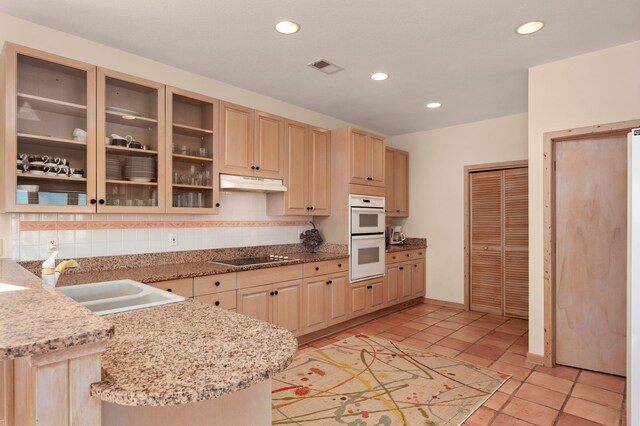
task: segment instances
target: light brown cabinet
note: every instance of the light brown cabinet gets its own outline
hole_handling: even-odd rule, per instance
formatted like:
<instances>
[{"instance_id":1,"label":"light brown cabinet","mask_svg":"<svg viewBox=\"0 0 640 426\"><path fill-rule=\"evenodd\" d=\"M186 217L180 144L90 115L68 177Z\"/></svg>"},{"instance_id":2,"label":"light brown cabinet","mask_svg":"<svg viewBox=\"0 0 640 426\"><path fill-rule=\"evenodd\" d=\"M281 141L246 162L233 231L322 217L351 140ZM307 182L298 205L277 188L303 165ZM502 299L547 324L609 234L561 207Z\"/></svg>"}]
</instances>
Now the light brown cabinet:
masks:
<instances>
[{"instance_id":1,"label":"light brown cabinet","mask_svg":"<svg viewBox=\"0 0 640 426\"><path fill-rule=\"evenodd\" d=\"M286 162L286 148L284 136L284 119L274 115L256 111L246 107L225 102L220 102L220 138L218 151L220 160L220 173L278 179L284 179Z\"/></svg>"},{"instance_id":2,"label":"light brown cabinet","mask_svg":"<svg viewBox=\"0 0 640 426\"><path fill-rule=\"evenodd\" d=\"M238 289L237 294L237 311L250 317L275 324L289 330L296 336L301 335L302 314L301 310L302 302L302 280L291 281L254 287Z\"/></svg>"},{"instance_id":3,"label":"light brown cabinet","mask_svg":"<svg viewBox=\"0 0 640 426\"><path fill-rule=\"evenodd\" d=\"M349 183L356 184L371 186L384 187L385 183L385 146L383 137L356 129L350 129L349 134L350 151L349 168Z\"/></svg>"},{"instance_id":4,"label":"light brown cabinet","mask_svg":"<svg viewBox=\"0 0 640 426\"><path fill-rule=\"evenodd\" d=\"M267 213L271 215L296 215L329 216L331 207L331 135L329 131L286 119L285 124L285 151L288 155L287 164L285 168L286 174L284 181L287 191L283 193L273 193L267 195Z\"/></svg>"},{"instance_id":5,"label":"light brown cabinet","mask_svg":"<svg viewBox=\"0 0 640 426\"><path fill-rule=\"evenodd\" d=\"M149 284L151 286L159 289L177 294L186 298L194 297L193 286L193 278L186 278L184 279L180 279L163 281Z\"/></svg>"},{"instance_id":6,"label":"light brown cabinet","mask_svg":"<svg viewBox=\"0 0 640 426\"><path fill-rule=\"evenodd\" d=\"M332 325L345 321L349 318L348 283L347 273L339 273L304 279L303 286L304 320L303 331L305 334L320 330Z\"/></svg>"},{"instance_id":7,"label":"light brown cabinet","mask_svg":"<svg viewBox=\"0 0 640 426\"><path fill-rule=\"evenodd\" d=\"M388 147L385 150L385 196L386 216L391 217L409 217L409 153L404 151Z\"/></svg>"},{"instance_id":8,"label":"light brown cabinet","mask_svg":"<svg viewBox=\"0 0 640 426\"><path fill-rule=\"evenodd\" d=\"M219 205L219 190L217 145L218 129L218 116L219 100L177 88L166 86L166 119L167 195L166 212L177 213L217 214Z\"/></svg>"},{"instance_id":9,"label":"light brown cabinet","mask_svg":"<svg viewBox=\"0 0 640 426\"><path fill-rule=\"evenodd\" d=\"M385 278L386 285L384 306L390 306L425 295L425 249L417 249L398 252L387 253L387 264Z\"/></svg>"},{"instance_id":10,"label":"light brown cabinet","mask_svg":"<svg viewBox=\"0 0 640 426\"><path fill-rule=\"evenodd\" d=\"M373 279L353 284L350 284L350 318L359 316L376 311L385 307L385 290L386 282L382 279Z\"/></svg>"}]
</instances>

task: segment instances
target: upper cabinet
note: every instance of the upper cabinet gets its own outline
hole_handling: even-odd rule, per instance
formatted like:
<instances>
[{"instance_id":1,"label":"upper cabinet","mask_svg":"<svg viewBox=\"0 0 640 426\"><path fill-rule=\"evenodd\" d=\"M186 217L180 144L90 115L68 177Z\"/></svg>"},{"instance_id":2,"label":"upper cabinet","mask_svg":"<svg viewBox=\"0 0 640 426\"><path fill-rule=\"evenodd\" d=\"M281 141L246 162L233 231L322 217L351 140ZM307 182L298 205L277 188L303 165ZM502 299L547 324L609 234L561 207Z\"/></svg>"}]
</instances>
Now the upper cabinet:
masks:
<instances>
[{"instance_id":1,"label":"upper cabinet","mask_svg":"<svg viewBox=\"0 0 640 426\"><path fill-rule=\"evenodd\" d=\"M167 162L167 199L166 212L185 213L214 214L218 212L219 202L219 192L217 139L219 131L218 120L219 101L206 96L171 87L166 87L166 126L167 146L166 150Z\"/></svg>"},{"instance_id":2,"label":"upper cabinet","mask_svg":"<svg viewBox=\"0 0 640 426\"><path fill-rule=\"evenodd\" d=\"M165 193L165 88L162 84L98 67L97 172L98 212L110 212L137 213L141 212L156 213L164 211Z\"/></svg>"},{"instance_id":3,"label":"upper cabinet","mask_svg":"<svg viewBox=\"0 0 640 426\"><path fill-rule=\"evenodd\" d=\"M267 195L267 213L273 215L295 215L326 216L330 215L331 199L331 135L329 131L286 119L284 128L285 150L288 155L285 167L286 173L284 181L287 191L283 193L273 193Z\"/></svg>"},{"instance_id":4,"label":"upper cabinet","mask_svg":"<svg viewBox=\"0 0 640 426\"><path fill-rule=\"evenodd\" d=\"M385 201L386 215L390 217L409 217L409 152L387 147L385 152L386 176Z\"/></svg>"},{"instance_id":5,"label":"upper cabinet","mask_svg":"<svg viewBox=\"0 0 640 426\"><path fill-rule=\"evenodd\" d=\"M4 97L0 112L3 118L4 160L4 206L7 211L20 212L93 212L96 208L89 202L96 199L95 167L96 125L96 70L94 66L6 42L3 53L4 69Z\"/></svg>"},{"instance_id":6,"label":"upper cabinet","mask_svg":"<svg viewBox=\"0 0 640 426\"><path fill-rule=\"evenodd\" d=\"M385 187L385 146L383 137L356 129L350 129L349 135L350 141L350 160L349 165L350 179L350 183L370 186Z\"/></svg>"},{"instance_id":7,"label":"upper cabinet","mask_svg":"<svg viewBox=\"0 0 640 426\"><path fill-rule=\"evenodd\" d=\"M278 179L284 179L286 159L284 131L284 119L280 117L226 102L221 102L220 111L220 138L219 145L220 173Z\"/></svg>"}]
</instances>

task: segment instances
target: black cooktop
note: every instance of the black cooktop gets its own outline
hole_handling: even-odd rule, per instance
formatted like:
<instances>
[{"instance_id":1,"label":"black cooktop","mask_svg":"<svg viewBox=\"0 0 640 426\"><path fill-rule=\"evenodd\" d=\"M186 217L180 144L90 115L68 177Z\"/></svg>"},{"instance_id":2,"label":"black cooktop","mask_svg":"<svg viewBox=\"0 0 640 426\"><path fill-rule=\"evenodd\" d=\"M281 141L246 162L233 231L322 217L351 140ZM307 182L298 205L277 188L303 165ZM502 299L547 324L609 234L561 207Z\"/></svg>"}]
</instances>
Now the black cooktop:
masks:
<instances>
[{"instance_id":1,"label":"black cooktop","mask_svg":"<svg viewBox=\"0 0 640 426\"><path fill-rule=\"evenodd\" d=\"M210 263L214 263L237 267L244 266L265 264L274 263L295 261L296 259L285 257L280 257L276 256L272 257L268 256L262 257L243 258L222 260L214 261L210 261Z\"/></svg>"}]
</instances>

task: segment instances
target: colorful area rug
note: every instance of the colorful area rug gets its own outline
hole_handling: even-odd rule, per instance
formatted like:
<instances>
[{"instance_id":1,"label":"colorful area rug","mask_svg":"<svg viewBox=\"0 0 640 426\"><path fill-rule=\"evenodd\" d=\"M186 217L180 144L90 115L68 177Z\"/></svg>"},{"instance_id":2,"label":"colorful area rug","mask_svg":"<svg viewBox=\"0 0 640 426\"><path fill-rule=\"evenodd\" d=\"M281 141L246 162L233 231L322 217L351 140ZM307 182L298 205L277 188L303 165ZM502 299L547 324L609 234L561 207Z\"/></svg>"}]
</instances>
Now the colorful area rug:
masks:
<instances>
[{"instance_id":1,"label":"colorful area rug","mask_svg":"<svg viewBox=\"0 0 640 426\"><path fill-rule=\"evenodd\" d=\"M288 369L272 378L273 425L334 425L339 424L355 426L378 425L460 425L510 377L471 364L417 349L391 341L360 334L316 350L300 354Z\"/></svg>"}]
</instances>

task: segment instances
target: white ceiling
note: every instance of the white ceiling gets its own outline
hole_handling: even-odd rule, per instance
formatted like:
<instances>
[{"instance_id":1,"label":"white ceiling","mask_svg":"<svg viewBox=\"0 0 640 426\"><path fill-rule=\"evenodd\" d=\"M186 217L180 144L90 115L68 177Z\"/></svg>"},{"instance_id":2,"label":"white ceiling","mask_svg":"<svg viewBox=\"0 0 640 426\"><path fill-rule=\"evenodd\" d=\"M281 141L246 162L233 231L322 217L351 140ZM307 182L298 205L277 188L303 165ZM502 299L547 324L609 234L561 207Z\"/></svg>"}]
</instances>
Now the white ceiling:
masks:
<instances>
[{"instance_id":1,"label":"white ceiling","mask_svg":"<svg viewBox=\"0 0 640 426\"><path fill-rule=\"evenodd\" d=\"M0 11L286 101L390 135L432 129L527 111L527 67L640 39L640 0L400 0L137 0L0 0ZM547 25L541 32L530 36L517 36L514 31L518 23L541 18ZM346 69L334 75L326 75L310 68L306 65L322 57ZM299 34L284 36L273 31L273 24L286 17L302 25ZM368 79L374 71L385 71L392 77L382 83ZM442 102L443 108L429 111L424 105L432 100Z\"/></svg>"}]
</instances>

